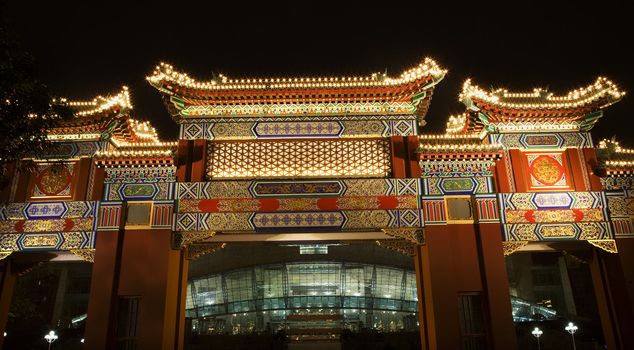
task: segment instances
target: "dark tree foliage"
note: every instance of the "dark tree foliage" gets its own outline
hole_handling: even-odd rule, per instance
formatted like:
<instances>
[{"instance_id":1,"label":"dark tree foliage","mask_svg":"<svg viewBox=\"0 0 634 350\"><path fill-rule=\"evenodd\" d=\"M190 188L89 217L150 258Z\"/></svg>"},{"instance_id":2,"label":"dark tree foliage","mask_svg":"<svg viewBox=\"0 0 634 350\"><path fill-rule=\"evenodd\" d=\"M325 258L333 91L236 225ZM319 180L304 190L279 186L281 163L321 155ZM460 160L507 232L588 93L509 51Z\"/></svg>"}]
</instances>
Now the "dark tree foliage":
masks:
<instances>
[{"instance_id":1,"label":"dark tree foliage","mask_svg":"<svg viewBox=\"0 0 634 350\"><path fill-rule=\"evenodd\" d=\"M36 78L33 58L20 49L11 36L4 19L0 17L0 169L4 169L8 163L36 154L51 146L51 142L47 140L46 131L64 120L72 116L71 110L53 97L45 85ZM0 187L5 180L3 176L0 180Z\"/></svg>"}]
</instances>

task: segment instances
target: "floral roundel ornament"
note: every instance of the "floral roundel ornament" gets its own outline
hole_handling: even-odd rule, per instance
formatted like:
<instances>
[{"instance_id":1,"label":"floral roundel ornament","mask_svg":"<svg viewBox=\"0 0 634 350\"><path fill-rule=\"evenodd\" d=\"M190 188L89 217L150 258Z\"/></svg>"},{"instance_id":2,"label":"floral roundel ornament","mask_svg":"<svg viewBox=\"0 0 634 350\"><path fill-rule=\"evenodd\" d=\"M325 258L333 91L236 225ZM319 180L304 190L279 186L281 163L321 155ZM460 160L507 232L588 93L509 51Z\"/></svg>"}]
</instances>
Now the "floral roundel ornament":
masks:
<instances>
[{"instance_id":1,"label":"floral roundel ornament","mask_svg":"<svg viewBox=\"0 0 634 350\"><path fill-rule=\"evenodd\" d=\"M47 196L67 195L72 179L72 175L68 168L64 165L55 164L49 166L42 170L37 178L36 183L37 189Z\"/></svg>"},{"instance_id":2,"label":"floral roundel ornament","mask_svg":"<svg viewBox=\"0 0 634 350\"><path fill-rule=\"evenodd\" d=\"M531 161L529 168L530 173L535 180L544 185L551 186L559 184L564 176L564 166L556 159L550 155L539 155Z\"/></svg>"}]
</instances>

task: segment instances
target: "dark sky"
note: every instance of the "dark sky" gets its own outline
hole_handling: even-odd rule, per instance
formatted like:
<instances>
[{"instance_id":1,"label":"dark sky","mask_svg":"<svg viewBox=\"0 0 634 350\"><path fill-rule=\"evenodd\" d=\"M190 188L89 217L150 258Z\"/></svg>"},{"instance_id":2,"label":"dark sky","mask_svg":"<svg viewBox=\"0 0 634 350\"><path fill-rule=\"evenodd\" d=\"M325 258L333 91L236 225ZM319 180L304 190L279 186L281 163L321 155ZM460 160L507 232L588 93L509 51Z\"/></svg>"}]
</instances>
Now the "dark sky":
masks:
<instances>
[{"instance_id":1,"label":"dark sky","mask_svg":"<svg viewBox=\"0 0 634 350\"><path fill-rule=\"evenodd\" d=\"M379 71L398 76L402 70L418 64L425 56L433 57L440 65L449 69L447 77L437 86L427 118L429 123L424 132L438 132L443 130L448 115L463 112L463 106L457 100L463 81L470 76L481 87L505 87L511 90L530 90L534 87L549 87L552 92L563 92L590 84L600 75L607 76L629 93L624 100L606 110L604 117L593 130L595 140L614 135L634 147L632 111L634 107L634 43L629 33L633 19L622 2L596 1L587 6L576 2L549 3L527 2L523 5L484 5L479 0L468 6L453 1L417 2L409 5L395 1L384 1L372 6L369 1L352 2L296 1L285 4L262 0L253 4L243 1L205 1L203 5L173 0L169 6L159 6L157 2L140 4L133 1L84 1L78 2L21 0L8 3L3 10L23 47L36 58L40 76L56 94L75 99L86 99L116 91L124 84L130 87L137 117L153 121L163 138L176 138L177 128L168 116L156 91L144 79L160 61L165 61L199 79L207 80L216 72L232 77L364 75Z\"/></svg>"}]
</instances>

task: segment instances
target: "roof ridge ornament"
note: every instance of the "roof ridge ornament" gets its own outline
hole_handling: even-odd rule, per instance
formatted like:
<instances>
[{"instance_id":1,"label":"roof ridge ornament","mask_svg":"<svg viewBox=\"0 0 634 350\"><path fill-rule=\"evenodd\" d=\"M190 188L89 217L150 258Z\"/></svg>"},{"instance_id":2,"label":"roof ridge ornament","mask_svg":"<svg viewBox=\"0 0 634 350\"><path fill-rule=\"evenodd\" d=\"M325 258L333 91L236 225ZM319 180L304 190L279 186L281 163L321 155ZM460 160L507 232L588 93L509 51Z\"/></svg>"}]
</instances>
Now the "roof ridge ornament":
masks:
<instances>
[{"instance_id":1,"label":"roof ridge ornament","mask_svg":"<svg viewBox=\"0 0 634 350\"><path fill-rule=\"evenodd\" d=\"M478 100L500 106L523 109L544 108L572 108L582 106L597 100L603 97L608 97L609 104L600 106L600 108L604 108L611 104L616 102L622 98L626 93L618 88L616 84L604 77L598 77L593 84L570 91L563 95L556 95L547 88L534 88L532 92L510 92L505 89L498 89L488 92L473 83L470 78L464 82L462 91L459 96L460 101L471 100Z\"/></svg>"},{"instance_id":2,"label":"roof ridge ornament","mask_svg":"<svg viewBox=\"0 0 634 350\"><path fill-rule=\"evenodd\" d=\"M433 89L444 77L448 70L441 68L432 58L425 58L420 64L410 69L404 70L399 76L390 76L386 73L375 73L365 76L295 77L285 77L232 79L221 74L208 81L194 79L190 75L176 70L170 64L160 63L146 80L162 94L170 114L178 121L190 118L230 117L234 118L247 117L256 117L317 116L332 113L333 108L340 109L342 105L350 106L341 115L351 116L372 115L383 115L383 111L376 111L378 104L392 114L415 115L420 124L424 124L424 118L429 106Z\"/></svg>"},{"instance_id":3,"label":"roof ridge ornament","mask_svg":"<svg viewBox=\"0 0 634 350\"><path fill-rule=\"evenodd\" d=\"M499 89L487 91L472 83L471 78L465 81L458 99L465 105L470 116L470 120L482 125L488 133L547 132L559 131L566 132L582 132L589 131L603 114L602 110L622 99L625 94L617 85L604 77L598 77L595 82L585 87L576 89L561 95L557 95L551 92L546 88L536 88L531 92L510 92L505 89Z\"/></svg>"},{"instance_id":4,"label":"roof ridge ornament","mask_svg":"<svg viewBox=\"0 0 634 350\"><path fill-rule=\"evenodd\" d=\"M158 88L161 82L167 82L191 88L205 90L240 89L274 89L292 87L336 87L385 85L392 86L412 82L424 76L431 76L436 82L442 80L448 71L442 68L432 59L427 57L417 66L404 71L397 77L391 77L387 75L387 70L383 73L376 73L363 77L356 76L326 77L288 77L233 79L221 74L207 81L199 81L184 73L178 71L170 64L162 62L156 66L152 74L146 77L147 82Z\"/></svg>"}]
</instances>

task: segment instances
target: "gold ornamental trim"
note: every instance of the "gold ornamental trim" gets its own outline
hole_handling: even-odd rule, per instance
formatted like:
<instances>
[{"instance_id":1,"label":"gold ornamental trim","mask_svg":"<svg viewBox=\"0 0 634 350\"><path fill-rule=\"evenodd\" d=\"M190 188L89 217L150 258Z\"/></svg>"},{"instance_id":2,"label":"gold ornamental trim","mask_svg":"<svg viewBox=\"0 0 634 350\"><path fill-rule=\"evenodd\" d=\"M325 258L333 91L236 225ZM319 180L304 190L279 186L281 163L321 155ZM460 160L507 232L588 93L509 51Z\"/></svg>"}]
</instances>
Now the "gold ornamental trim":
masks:
<instances>
[{"instance_id":1,"label":"gold ornamental trim","mask_svg":"<svg viewBox=\"0 0 634 350\"><path fill-rule=\"evenodd\" d=\"M417 244L411 242L407 240L401 239L385 239L383 240L376 240L377 245L400 253L409 256L415 256L416 252Z\"/></svg>"},{"instance_id":2,"label":"gold ornamental trim","mask_svg":"<svg viewBox=\"0 0 634 350\"><path fill-rule=\"evenodd\" d=\"M76 256L81 258L83 260L92 263L94 262L95 253L95 249L73 249L69 251Z\"/></svg>"},{"instance_id":3,"label":"gold ornamental trim","mask_svg":"<svg viewBox=\"0 0 634 350\"><path fill-rule=\"evenodd\" d=\"M215 231L182 231L174 233L174 242L173 246L176 250L190 245L194 243L201 242L207 239L214 237L216 233Z\"/></svg>"},{"instance_id":4,"label":"gold ornamental trim","mask_svg":"<svg viewBox=\"0 0 634 350\"><path fill-rule=\"evenodd\" d=\"M503 247L503 252L504 256L508 256L519 250L525 246L530 242L527 241L504 241L503 243L502 241Z\"/></svg>"},{"instance_id":5,"label":"gold ornamental trim","mask_svg":"<svg viewBox=\"0 0 634 350\"><path fill-rule=\"evenodd\" d=\"M213 242L215 243L197 243L189 245L187 249L187 259L194 260L204 255L212 253L218 250L226 247L227 243L219 243Z\"/></svg>"},{"instance_id":6,"label":"gold ornamental trim","mask_svg":"<svg viewBox=\"0 0 634 350\"><path fill-rule=\"evenodd\" d=\"M603 240L588 240L588 243L609 253L613 253L614 254L618 253L618 250L615 239L605 239Z\"/></svg>"},{"instance_id":7,"label":"gold ornamental trim","mask_svg":"<svg viewBox=\"0 0 634 350\"><path fill-rule=\"evenodd\" d=\"M392 237L406 240L417 245L421 245L425 244L425 239L424 232L423 228L388 228L380 230L385 234Z\"/></svg>"},{"instance_id":8,"label":"gold ornamental trim","mask_svg":"<svg viewBox=\"0 0 634 350\"><path fill-rule=\"evenodd\" d=\"M6 258L14 252L12 251L1 251L0 254L0 261Z\"/></svg>"}]
</instances>

